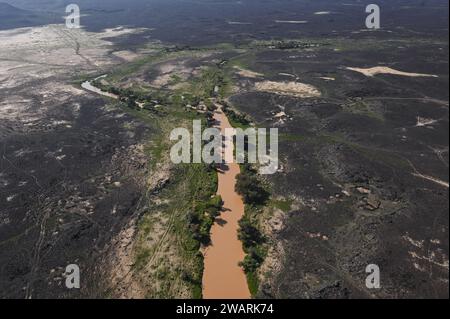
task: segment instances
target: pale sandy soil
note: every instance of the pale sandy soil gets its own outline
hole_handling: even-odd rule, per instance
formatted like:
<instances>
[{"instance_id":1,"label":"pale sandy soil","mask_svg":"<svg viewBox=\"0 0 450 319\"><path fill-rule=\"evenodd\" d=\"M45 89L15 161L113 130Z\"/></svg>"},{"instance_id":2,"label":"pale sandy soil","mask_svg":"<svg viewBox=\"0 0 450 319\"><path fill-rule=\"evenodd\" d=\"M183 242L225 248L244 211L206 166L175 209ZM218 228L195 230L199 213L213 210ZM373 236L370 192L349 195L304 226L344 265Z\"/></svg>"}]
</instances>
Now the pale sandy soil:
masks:
<instances>
[{"instance_id":1,"label":"pale sandy soil","mask_svg":"<svg viewBox=\"0 0 450 319\"><path fill-rule=\"evenodd\" d=\"M284 260L285 250L282 242L276 236L285 228L285 216L284 212L276 208L272 215L262 226L263 233L275 244L270 246L266 257L258 272L259 277L262 283L268 284L278 290L278 288L275 283L276 275L281 271Z\"/></svg>"},{"instance_id":2,"label":"pale sandy soil","mask_svg":"<svg viewBox=\"0 0 450 319\"><path fill-rule=\"evenodd\" d=\"M449 188L449 183L445 181L441 180L431 176L418 173L411 174L417 177L431 181L444 187Z\"/></svg>"},{"instance_id":3,"label":"pale sandy soil","mask_svg":"<svg viewBox=\"0 0 450 319\"><path fill-rule=\"evenodd\" d=\"M48 26L22 28L11 30L0 31L0 90L16 90L17 94L5 94L0 97L0 120L14 121L17 125L16 130L27 132L37 130L42 123L47 121L46 116L49 109L65 103L75 96L86 95L86 91L77 88L69 82L75 75L81 73L97 72L123 61L113 55L114 51L112 39L115 37L144 31L144 29L131 29L123 28L109 29L99 33L88 32L82 29L68 29L63 25L46 25ZM68 127L72 124L57 122L51 123L52 127L64 125ZM78 104L74 102L72 108L76 120ZM118 54L123 57L131 58L131 55L122 50ZM40 107L35 107L37 102Z\"/></svg>"},{"instance_id":4,"label":"pale sandy soil","mask_svg":"<svg viewBox=\"0 0 450 319\"><path fill-rule=\"evenodd\" d=\"M448 272L449 268L449 261L447 256L443 253L439 254L439 255L433 252L427 256L428 255L421 255L413 251L409 251L408 254L414 259L419 262L425 262L426 264L430 264L430 263L436 266L441 267L447 270ZM420 270L421 269L425 269L425 267L418 267L419 265L420 264L416 263L415 267Z\"/></svg>"},{"instance_id":5,"label":"pale sandy soil","mask_svg":"<svg viewBox=\"0 0 450 319\"><path fill-rule=\"evenodd\" d=\"M113 50L113 43L109 39L127 34L143 32L145 29L130 29L124 28L108 29L98 33L88 32L82 29L69 29L62 25L46 25L48 26L20 28L12 30L0 31L0 88L11 88L35 79L41 80L59 74L65 74L80 70L90 70L107 66L114 64L116 57L110 54ZM123 58L132 59L132 54L119 51L118 55Z\"/></svg>"},{"instance_id":6,"label":"pale sandy soil","mask_svg":"<svg viewBox=\"0 0 450 319\"><path fill-rule=\"evenodd\" d=\"M274 115L276 116L273 117L278 118L285 117L287 116L285 112L283 111L280 112Z\"/></svg>"},{"instance_id":7,"label":"pale sandy soil","mask_svg":"<svg viewBox=\"0 0 450 319\"><path fill-rule=\"evenodd\" d=\"M173 82L175 76L180 79L180 83L173 84L170 88L173 89L179 88L181 83L189 79L192 75L197 75L201 72L201 68L194 68L186 66L186 60L174 60L162 64L158 66L158 77L152 81L151 80L150 86L157 88L162 88L169 85ZM208 56L204 53L204 57Z\"/></svg>"},{"instance_id":8,"label":"pale sandy soil","mask_svg":"<svg viewBox=\"0 0 450 319\"><path fill-rule=\"evenodd\" d=\"M250 25L253 23L246 22L230 21L228 21L228 24L233 25Z\"/></svg>"},{"instance_id":9,"label":"pale sandy soil","mask_svg":"<svg viewBox=\"0 0 450 319\"><path fill-rule=\"evenodd\" d=\"M283 107L280 106L280 112L273 114L275 115L271 118L274 120L276 120L275 125L280 124L280 125L285 123L290 117L286 113Z\"/></svg>"},{"instance_id":10,"label":"pale sandy soil","mask_svg":"<svg viewBox=\"0 0 450 319\"><path fill-rule=\"evenodd\" d=\"M424 118L420 117L417 117L417 122L416 127L423 127L431 125L437 122L437 120Z\"/></svg>"},{"instance_id":11,"label":"pale sandy soil","mask_svg":"<svg viewBox=\"0 0 450 319\"><path fill-rule=\"evenodd\" d=\"M294 78L297 78L297 76L289 73L285 73L281 72L282 73L278 73L279 75L286 76Z\"/></svg>"},{"instance_id":12,"label":"pale sandy soil","mask_svg":"<svg viewBox=\"0 0 450 319\"><path fill-rule=\"evenodd\" d=\"M192 298L191 288L184 281L179 279L179 272L184 266L183 252L176 233L172 230L180 212L176 210L169 213L159 211L156 206L140 217L136 216L118 236L106 260L108 266L106 268L113 284L112 298L138 298L165 298L170 297L183 299ZM141 181L144 182L149 192L158 189L169 181L173 164L166 158L159 162L151 174ZM150 254L139 268L134 267L138 257L144 251L149 251ZM144 145L138 145L134 154L130 154L130 158L141 157L144 153ZM157 205L169 204L169 200L162 200L158 198L152 198L152 202ZM139 223L145 221L148 231L138 227ZM159 277L162 271L166 272L171 279ZM166 286L167 280L170 280L170 285Z\"/></svg>"},{"instance_id":13,"label":"pale sandy soil","mask_svg":"<svg viewBox=\"0 0 450 319\"><path fill-rule=\"evenodd\" d=\"M262 81L264 82L259 82L255 84L255 88L257 91L274 93L282 95L286 95L304 98L320 97L321 95L320 91L312 85L296 82L284 82Z\"/></svg>"},{"instance_id":14,"label":"pale sandy soil","mask_svg":"<svg viewBox=\"0 0 450 319\"><path fill-rule=\"evenodd\" d=\"M320 77L320 79L327 81L334 81L337 80L333 77Z\"/></svg>"},{"instance_id":15,"label":"pale sandy soil","mask_svg":"<svg viewBox=\"0 0 450 319\"><path fill-rule=\"evenodd\" d=\"M361 73L365 75L365 76L372 77L378 74L387 74L403 76L410 77L438 77L437 75L414 73L405 72L396 70L389 67L378 66L376 67L369 68L365 68L347 67L346 69Z\"/></svg>"},{"instance_id":16,"label":"pale sandy soil","mask_svg":"<svg viewBox=\"0 0 450 319\"><path fill-rule=\"evenodd\" d=\"M134 60L141 56L140 55L134 52L126 50L122 50L124 51L118 51L113 53L113 55L127 62L133 61Z\"/></svg>"},{"instance_id":17,"label":"pale sandy soil","mask_svg":"<svg viewBox=\"0 0 450 319\"><path fill-rule=\"evenodd\" d=\"M159 267L165 265L168 271L173 271L173 268L182 267L183 260L180 257L181 252L177 250L177 245L172 244L176 241L171 231L173 221L173 217L166 216L155 210L151 215L145 218L151 218L151 230L146 234L139 232L137 226L138 222L138 218L134 218L124 230L116 238L106 259L107 269L110 269L109 274L113 289L112 294L112 298L135 299L152 298L161 297L162 292L172 295L176 298L192 298L189 289L182 281L174 280L171 287L172 291L170 293L164 290L158 277ZM149 189L153 189L166 182L170 176L170 165L165 164L161 164L152 176L148 177L148 185ZM152 252L150 256L143 267L137 270L134 266L138 252L144 249L146 249Z\"/></svg>"},{"instance_id":18,"label":"pale sandy soil","mask_svg":"<svg viewBox=\"0 0 450 319\"><path fill-rule=\"evenodd\" d=\"M290 20L275 20L276 23L289 24L304 24L308 23L308 21L300 20L302 21Z\"/></svg>"},{"instance_id":19,"label":"pale sandy soil","mask_svg":"<svg viewBox=\"0 0 450 319\"><path fill-rule=\"evenodd\" d=\"M412 175L416 177L424 179L435 183L444 187L449 188L449 182L445 181L442 180L429 175L424 174L418 171L417 169L411 161L407 160L413 171Z\"/></svg>"},{"instance_id":20,"label":"pale sandy soil","mask_svg":"<svg viewBox=\"0 0 450 319\"><path fill-rule=\"evenodd\" d=\"M249 70L242 68L236 66L235 69L237 70L237 74L241 76L241 77L252 78L259 78L264 76L263 74Z\"/></svg>"}]
</instances>

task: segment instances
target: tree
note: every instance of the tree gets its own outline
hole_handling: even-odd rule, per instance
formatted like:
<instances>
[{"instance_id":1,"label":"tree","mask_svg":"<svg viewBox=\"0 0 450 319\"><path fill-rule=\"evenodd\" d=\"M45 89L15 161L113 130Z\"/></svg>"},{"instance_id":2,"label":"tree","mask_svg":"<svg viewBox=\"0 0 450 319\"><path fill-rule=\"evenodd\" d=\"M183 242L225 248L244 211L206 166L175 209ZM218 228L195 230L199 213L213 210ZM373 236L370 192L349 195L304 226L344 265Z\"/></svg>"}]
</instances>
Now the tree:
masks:
<instances>
[{"instance_id":1,"label":"tree","mask_svg":"<svg viewBox=\"0 0 450 319\"><path fill-rule=\"evenodd\" d=\"M269 194L262 186L260 182L256 176L254 176L247 172L243 172L237 176L236 191L243 196L244 200L246 204L257 205L262 205L268 200Z\"/></svg>"}]
</instances>

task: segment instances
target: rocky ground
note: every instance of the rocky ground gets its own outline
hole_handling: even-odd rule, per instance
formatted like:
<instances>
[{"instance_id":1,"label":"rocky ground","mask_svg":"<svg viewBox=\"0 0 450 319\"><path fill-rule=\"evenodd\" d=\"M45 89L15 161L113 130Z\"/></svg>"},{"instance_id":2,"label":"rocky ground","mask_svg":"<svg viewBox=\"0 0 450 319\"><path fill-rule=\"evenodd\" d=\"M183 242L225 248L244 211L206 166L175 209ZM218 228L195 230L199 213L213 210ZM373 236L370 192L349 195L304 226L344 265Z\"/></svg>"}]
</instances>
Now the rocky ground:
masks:
<instances>
[{"instance_id":1,"label":"rocky ground","mask_svg":"<svg viewBox=\"0 0 450 319\"><path fill-rule=\"evenodd\" d=\"M200 254L188 228L187 213L198 199L192 189L203 189L210 172L194 167L181 167L168 184L168 169L157 152L148 154L146 143L161 144L152 120L148 121L113 102L80 89L80 82L110 72L109 84L186 96L209 90L208 81L215 73L200 79L207 68L226 68L224 88L231 106L247 116L258 126L280 128L280 171L266 179L272 195L263 229L268 238L269 255L259 272L259 297L294 298L448 298L448 13L448 4L438 0L424 2L382 1L386 12L384 28L376 33L362 29L364 6L359 1L347 6L335 2L324 11L320 2L304 2L279 1L275 14L269 2L242 1L225 5L219 1L206 8L199 2L194 9L167 1L142 9L138 0L129 1L134 23L129 23L130 12L113 6L106 11L90 0L85 19L87 28L71 31L60 25L60 4L48 0L50 15L44 15L35 1L19 0L20 9L5 5L0 6L0 95L0 298L137 297L199 297ZM167 129L178 120L193 117L195 104L186 108L155 111ZM65 289L65 266L74 263L80 265L82 290ZM381 271L381 290L366 289L366 265L377 264ZM145 56L139 63L124 64Z\"/></svg>"},{"instance_id":2,"label":"rocky ground","mask_svg":"<svg viewBox=\"0 0 450 319\"><path fill-rule=\"evenodd\" d=\"M263 267L261 275L266 278L261 285L260 297L297 298L398 298L424 297L441 298L448 296L448 77L446 56L449 44L439 40L423 42L415 38L401 43L404 48L392 54L389 46L398 46L394 40L388 45L377 43L378 50L375 56L361 42L357 50L348 47L336 50L339 45L330 41L325 47L307 50L267 50L242 59L252 73L260 75L237 78L236 94L229 99L230 103L240 111L250 115L259 127L279 127L281 171L268 178L273 187L273 193L291 203L282 219L282 229L272 226L272 246L277 247L267 261L271 267ZM321 95L301 97L302 89L298 92L260 92L257 85L263 81L275 81L287 83L293 80L313 86ZM368 67L375 65L389 65L404 71L434 74L426 77L408 74L363 75L346 68L347 66ZM381 270L381 289L367 289L365 285L366 267L370 264L377 264Z\"/></svg>"},{"instance_id":3,"label":"rocky ground","mask_svg":"<svg viewBox=\"0 0 450 319\"><path fill-rule=\"evenodd\" d=\"M102 267L99 257L104 255L111 241L139 211L139 201L144 192L147 169L147 158L143 156L142 141L152 135L150 128L116 108L109 107L108 102L83 90L73 80L81 73L95 73L123 61L112 54L112 43L101 39L101 35L76 30L72 32L61 26L54 25L0 32L1 43L0 58L1 79L0 94L0 139L1 147L0 170L0 246L0 276L1 296L10 298L85 297L104 296L104 289L94 267ZM89 288L81 291L70 291L65 288L64 274L66 266L72 263L78 264L82 272L82 284ZM132 30L104 31L108 37Z\"/></svg>"}]
</instances>

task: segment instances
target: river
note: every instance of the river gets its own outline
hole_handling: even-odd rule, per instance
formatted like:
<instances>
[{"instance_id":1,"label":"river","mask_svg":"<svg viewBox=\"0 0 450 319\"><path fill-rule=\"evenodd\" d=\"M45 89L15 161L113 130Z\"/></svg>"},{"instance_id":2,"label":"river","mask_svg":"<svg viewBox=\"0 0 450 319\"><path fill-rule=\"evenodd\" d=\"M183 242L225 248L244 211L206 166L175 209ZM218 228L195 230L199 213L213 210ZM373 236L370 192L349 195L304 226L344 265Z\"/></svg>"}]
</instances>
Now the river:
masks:
<instances>
[{"instance_id":1,"label":"river","mask_svg":"<svg viewBox=\"0 0 450 319\"><path fill-rule=\"evenodd\" d=\"M223 211L212 227L211 232L211 245L205 249L204 254L203 295L204 299L247 299L251 298L245 274L243 270L238 263L244 260L245 254L243 250L242 243L238 238L239 220L244 216L244 203L242 197L235 191L236 177L240 172L240 166L236 163L223 165L218 171L218 190L217 194L222 196L223 202ZM221 129L223 136L226 128L232 128L231 124L222 110L220 105L213 116L216 121L216 127ZM231 155L234 146L232 142L224 143L224 148L231 148Z\"/></svg>"}]
</instances>

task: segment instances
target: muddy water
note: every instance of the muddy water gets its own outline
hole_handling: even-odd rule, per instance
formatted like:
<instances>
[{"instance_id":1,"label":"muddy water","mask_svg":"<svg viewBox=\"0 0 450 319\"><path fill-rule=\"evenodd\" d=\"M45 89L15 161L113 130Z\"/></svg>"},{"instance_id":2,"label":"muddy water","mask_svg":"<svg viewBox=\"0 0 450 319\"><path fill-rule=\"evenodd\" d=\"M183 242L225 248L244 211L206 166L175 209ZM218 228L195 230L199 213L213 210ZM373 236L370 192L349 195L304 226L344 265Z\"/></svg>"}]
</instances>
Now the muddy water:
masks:
<instances>
[{"instance_id":1,"label":"muddy water","mask_svg":"<svg viewBox=\"0 0 450 319\"><path fill-rule=\"evenodd\" d=\"M223 211L216 221L211 230L211 245L205 250L204 255L203 296L206 299L247 299L251 297L248 287L244 270L237 264L244 259L245 255L241 242L238 238L239 220L244 216L244 204L240 195L235 192L236 176L241 172L238 164L234 163L224 165L218 170L218 195L221 195L224 202L224 207ZM214 117L217 123L216 127L220 128L224 134L225 128L232 128L224 112L219 108L215 113ZM233 148L233 143L225 143L225 148Z\"/></svg>"}]
</instances>

